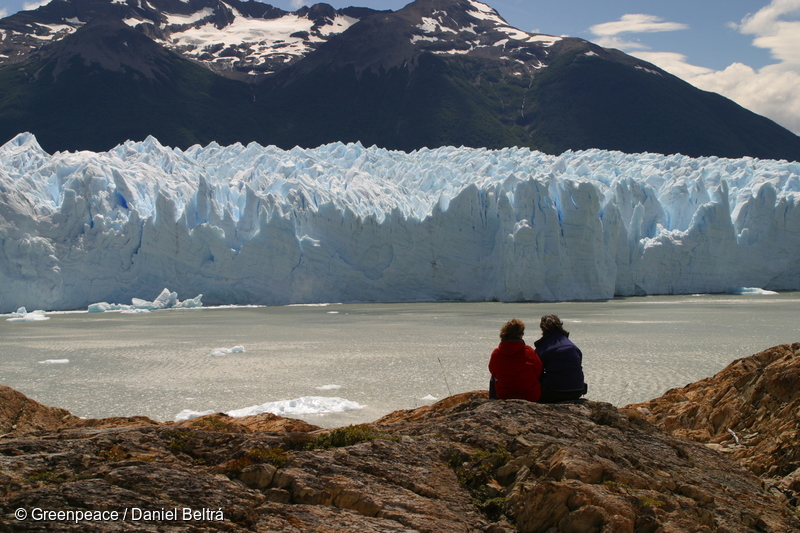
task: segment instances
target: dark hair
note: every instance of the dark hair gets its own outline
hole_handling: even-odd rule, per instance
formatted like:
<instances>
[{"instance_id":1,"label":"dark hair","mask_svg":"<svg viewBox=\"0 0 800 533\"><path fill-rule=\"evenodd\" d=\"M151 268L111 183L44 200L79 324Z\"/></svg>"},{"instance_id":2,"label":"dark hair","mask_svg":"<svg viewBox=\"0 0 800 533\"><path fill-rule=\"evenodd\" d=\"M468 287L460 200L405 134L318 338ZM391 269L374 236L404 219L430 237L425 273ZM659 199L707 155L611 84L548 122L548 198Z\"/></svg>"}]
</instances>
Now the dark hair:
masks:
<instances>
[{"instance_id":1,"label":"dark hair","mask_svg":"<svg viewBox=\"0 0 800 533\"><path fill-rule=\"evenodd\" d=\"M520 319L512 319L503 325L500 331L500 339L503 341L507 340L522 339L525 329L525 325Z\"/></svg>"},{"instance_id":2,"label":"dark hair","mask_svg":"<svg viewBox=\"0 0 800 533\"><path fill-rule=\"evenodd\" d=\"M559 333L567 337L570 333L563 328L563 322L555 315L546 315L541 318L540 325L543 336L552 333Z\"/></svg>"}]
</instances>

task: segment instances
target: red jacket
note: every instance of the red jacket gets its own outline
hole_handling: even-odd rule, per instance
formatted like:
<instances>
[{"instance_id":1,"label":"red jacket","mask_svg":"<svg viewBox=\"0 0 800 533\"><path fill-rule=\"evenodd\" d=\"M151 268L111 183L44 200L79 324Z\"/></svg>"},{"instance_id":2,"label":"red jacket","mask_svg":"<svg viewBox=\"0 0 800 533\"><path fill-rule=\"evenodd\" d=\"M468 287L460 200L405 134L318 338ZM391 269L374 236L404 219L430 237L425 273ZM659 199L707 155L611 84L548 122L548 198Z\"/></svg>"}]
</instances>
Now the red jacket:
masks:
<instances>
[{"instance_id":1,"label":"red jacket","mask_svg":"<svg viewBox=\"0 0 800 533\"><path fill-rule=\"evenodd\" d=\"M500 341L499 346L492 353L489 364L490 373L496 379L495 388L498 399L523 399L535 402L539 399L541 393L539 378L542 372L542 363L534 349L520 340Z\"/></svg>"}]
</instances>

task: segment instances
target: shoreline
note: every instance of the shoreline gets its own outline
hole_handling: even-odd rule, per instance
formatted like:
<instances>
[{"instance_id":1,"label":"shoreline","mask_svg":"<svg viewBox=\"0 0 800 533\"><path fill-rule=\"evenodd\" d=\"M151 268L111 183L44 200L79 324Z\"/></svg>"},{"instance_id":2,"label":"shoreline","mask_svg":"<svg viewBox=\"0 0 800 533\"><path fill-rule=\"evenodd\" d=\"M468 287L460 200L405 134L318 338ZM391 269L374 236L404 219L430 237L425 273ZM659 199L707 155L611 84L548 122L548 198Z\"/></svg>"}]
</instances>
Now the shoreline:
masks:
<instances>
[{"instance_id":1,"label":"shoreline","mask_svg":"<svg viewBox=\"0 0 800 533\"><path fill-rule=\"evenodd\" d=\"M302 307L318 307L338 305L386 305L454 303L477 304L481 303L504 304L532 304L536 305L547 304L582 303L601 303L613 301L657 297L701 297L738 296L745 297L768 296L796 293L800 293L800 289L778 290L772 290L754 287L740 287L728 289L724 292L696 292L632 295L615 295L610 298L562 300L510 300L506 301L494 300L424 300L350 301L330 302L293 303L272 305L268 304L226 304L202 305L195 307L169 307L150 310L155 311L168 311L209 309L213 310L222 309L277 308ZM47 314L108 313L119 313L124 309L111 309L104 311L90 311L88 307L107 302L97 302L87 305L87 309L60 309L54 310L36 309ZM10 311L6 313L0 313L0 318L5 318L13 315L18 311ZM110 304L116 306L129 306L132 304Z\"/></svg>"}]
</instances>

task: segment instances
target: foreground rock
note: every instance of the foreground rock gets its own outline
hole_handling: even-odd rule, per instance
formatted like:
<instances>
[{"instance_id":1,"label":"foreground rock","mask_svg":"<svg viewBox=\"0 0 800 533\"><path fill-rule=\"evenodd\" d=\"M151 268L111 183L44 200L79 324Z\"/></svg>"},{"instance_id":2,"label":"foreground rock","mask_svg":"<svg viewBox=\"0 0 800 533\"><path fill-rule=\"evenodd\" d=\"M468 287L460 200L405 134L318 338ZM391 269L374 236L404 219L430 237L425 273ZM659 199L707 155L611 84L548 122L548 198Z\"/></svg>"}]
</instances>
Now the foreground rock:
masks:
<instances>
[{"instance_id":1,"label":"foreground rock","mask_svg":"<svg viewBox=\"0 0 800 533\"><path fill-rule=\"evenodd\" d=\"M0 385L0 435L8 433L21 434L42 430L52 430L60 428L79 419L64 409L46 406L34 401L23 394L5 385Z\"/></svg>"},{"instance_id":2,"label":"foreground rock","mask_svg":"<svg viewBox=\"0 0 800 533\"><path fill-rule=\"evenodd\" d=\"M736 361L714 376L678 389L672 389L659 398L629 407L645 415L647 419L677 437L707 443L709 447L729 455L743 466L778 487L791 503L797 505L796 494L800 492L800 357L800 343L775 347Z\"/></svg>"},{"instance_id":3,"label":"foreground rock","mask_svg":"<svg viewBox=\"0 0 800 533\"><path fill-rule=\"evenodd\" d=\"M161 424L141 418L98 421L65 420L61 428L30 434L9 434L0 439L0 531L160 531L349 532L532 532L567 533L800 531L799 518L748 471L702 444L681 440L607 404L592 402L546 406L520 401L490 401L484 391L454 396L429 407L393 413L369 425L325 430L300 422L269 416L242 421L215 414L180 424Z\"/></svg>"},{"instance_id":4,"label":"foreground rock","mask_svg":"<svg viewBox=\"0 0 800 533\"><path fill-rule=\"evenodd\" d=\"M390 415L375 423L378 427L425 440L437 440L451 446L451 462L458 455L456 471L487 508L494 504L522 532L541 532L794 531L800 526L796 516L763 489L760 480L731 464L726 458L704 446L669 437L637 417L626 416L609 404L590 402L573 405L540 405L517 401L497 402L474 400L445 409L434 408ZM492 495L500 498L492 503Z\"/></svg>"}]
</instances>

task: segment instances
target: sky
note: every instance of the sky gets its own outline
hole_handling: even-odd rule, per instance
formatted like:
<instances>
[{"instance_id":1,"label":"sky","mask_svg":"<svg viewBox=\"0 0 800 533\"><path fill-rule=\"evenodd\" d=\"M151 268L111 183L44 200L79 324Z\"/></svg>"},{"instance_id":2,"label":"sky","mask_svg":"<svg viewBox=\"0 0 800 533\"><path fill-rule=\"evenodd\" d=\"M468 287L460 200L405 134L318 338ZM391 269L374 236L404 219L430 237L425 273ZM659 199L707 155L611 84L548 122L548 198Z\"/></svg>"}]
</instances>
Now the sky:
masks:
<instances>
[{"instance_id":1,"label":"sky","mask_svg":"<svg viewBox=\"0 0 800 533\"><path fill-rule=\"evenodd\" d=\"M800 0L482 0L498 11L514 27L529 32L582 38L606 47L615 48L650 62L702 89L719 93L755 112L768 117L800 135ZM411 0L327 0L336 9L352 5L377 9L399 10ZM30 0L0 0L0 15L5 16L21 10L34 8L40 3ZM266 2L289 12L311 3L300 0L275 0Z\"/></svg>"}]
</instances>

